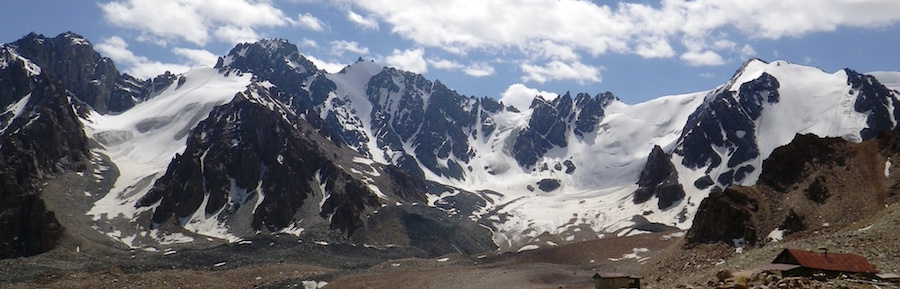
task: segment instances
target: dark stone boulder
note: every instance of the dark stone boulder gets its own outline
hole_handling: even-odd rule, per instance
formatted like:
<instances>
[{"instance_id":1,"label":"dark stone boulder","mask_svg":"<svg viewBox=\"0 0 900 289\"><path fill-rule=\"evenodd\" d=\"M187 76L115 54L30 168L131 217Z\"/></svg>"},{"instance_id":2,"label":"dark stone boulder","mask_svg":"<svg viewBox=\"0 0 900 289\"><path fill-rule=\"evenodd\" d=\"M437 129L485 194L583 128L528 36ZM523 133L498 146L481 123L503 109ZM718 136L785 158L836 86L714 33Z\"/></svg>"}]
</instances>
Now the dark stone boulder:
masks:
<instances>
[{"instance_id":1,"label":"dark stone boulder","mask_svg":"<svg viewBox=\"0 0 900 289\"><path fill-rule=\"evenodd\" d=\"M647 162L642 170L637 183L639 187L634 193L634 203L637 204L643 203L649 200L654 196L658 198L658 208L663 209L668 208L685 197L685 193L683 187L678 181L678 174L668 155L658 146L654 146L648 158Z\"/></svg>"},{"instance_id":2,"label":"dark stone boulder","mask_svg":"<svg viewBox=\"0 0 900 289\"><path fill-rule=\"evenodd\" d=\"M541 179L537 184L539 189L545 192L551 192L557 189L561 186L559 180L553 179Z\"/></svg>"},{"instance_id":3,"label":"dark stone boulder","mask_svg":"<svg viewBox=\"0 0 900 289\"><path fill-rule=\"evenodd\" d=\"M689 244L722 242L732 245L735 239L742 239L749 244L755 244L758 240L757 230L756 226L759 222L757 215L761 208L758 193L751 189L743 187L732 187L720 192L714 192L701 202L691 227L685 236Z\"/></svg>"}]
</instances>

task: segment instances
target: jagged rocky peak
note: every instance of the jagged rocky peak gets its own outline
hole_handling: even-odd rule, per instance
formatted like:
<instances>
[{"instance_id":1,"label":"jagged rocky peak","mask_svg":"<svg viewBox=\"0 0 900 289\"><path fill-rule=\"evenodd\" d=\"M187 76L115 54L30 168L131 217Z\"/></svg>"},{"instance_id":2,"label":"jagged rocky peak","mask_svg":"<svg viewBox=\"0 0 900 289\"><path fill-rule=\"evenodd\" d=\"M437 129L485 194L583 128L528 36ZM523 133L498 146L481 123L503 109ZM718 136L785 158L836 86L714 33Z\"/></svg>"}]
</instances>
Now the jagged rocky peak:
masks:
<instances>
[{"instance_id":1,"label":"jagged rocky peak","mask_svg":"<svg viewBox=\"0 0 900 289\"><path fill-rule=\"evenodd\" d=\"M662 210L670 207L685 197L685 192L683 186L678 181L678 173L674 165L671 161L671 156L665 152L660 146L656 145L652 150L644 167L640 174L637 184L639 187L634 193L634 204L644 203L654 197L658 197L658 208Z\"/></svg>"},{"instance_id":2,"label":"jagged rocky peak","mask_svg":"<svg viewBox=\"0 0 900 289\"><path fill-rule=\"evenodd\" d=\"M568 92L550 101L541 96L535 97L530 107L532 113L528 123L528 127L518 134L514 142L514 155L519 165L524 168L532 168L544 154L554 147L568 147L568 134L572 133L583 138L586 134L594 131L605 115L605 110L607 106L618 99L610 92L602 93L592 97L585 93L578 94L573 101L572 95Z\"/></svg>"},{"instance_id":3,"label":"jagged rocky peak","mask_svg":"<svg viewBox=\"0 0 900 289\"><path fill-rule=\"evenodd\" d=\"M575 105L577 117L575 122L574 133L579 136L583 136L588 133L593 132L605 115L604 109L611 103L618 100L611 92L606 92L592 97L586 93L579 93L575 99Z\"/></svg>"},{"instance_id":4,"label":"jagged rocky peak","mask_svg":"<svg viewBox=\"0 0 900 289\"><path fill-rule=\"evenodd\" d=\"M895 92L882 85L876 78L870 75L861 74L850 69L843 69L847 76L847 83L852 89L848 92L852 95L856 95L856 100L854 104L855 111L869 114L867 121L867 127L860 132L860 137L865 140L873 138L883 131L892 130L900 118L900 103Z\"/></svg>"},{"instance_id":5,"label":"jagged rocky peak","mask_svg":"<svg viewBox=\"0 0 900 289\"><path fill-rule=\"evenodd\" d=\"M744 181L748 175L758 169L750 164L742 165L761 156L756 137L757 121L766 105L779 102L779 81L769 74L764 72L759 77L740 85L738 91L724 90L714 92L708 100L690 116L674 153L682 156L682 165L691 169L705 168L708 175L725 163L727 169L720 174L711 176L722 188ZM706 181L697 179L698 187L705 186ZM729 153L722 155L718 148L725 148ZM744 72L739 71L736 77Z\"/></svg>"},{"instance_id":6,"label":"jagged rocky peak","mask_svg":"<svg viewBox=\"0 0 900 289\"><path fill-rule=\"evenodd\" d=\"M57 244L64 231L55 214L48 209L40 194L44 182L62 172L73 170L84 170L88 152L88 141L75 113L67 90L55 79L39 72L39 68L31 67L33 63L4 48L0 57L16 56L13 62L1 58L0 74L0 101L5 102L13 101L14 105L2 107L9 108L0 115L0 192L0 259L14 257L35 255L53 249Z\"/></svg>"},{"instance_id":7,"label":"jagged rocky peak","mask_svg":"<svg viewBox=\"0 0 900 289\"><path fill-rule=\"evenodd\" d=\"M92 44L81 36L71 32L65 32L51 39L39 34L31 33L10 45L19 53L41 67L43 71L58 79L66 89L70 90L75 96L101 113L114 112L120 112L129 108L142 98L141 94L124 91L119 87L138 80L132 77L120 75L112 60L102 56L94 50Z\"/></svg>"},{"instance_id":8,"label":"jagged rocky peak","mask_svg":"<svg viewBox=\"0 0 900 289\"><path fill-rule=\"evenodd\" d=\"M269 79L273 76L290 71L296 74L307 76L315 73L319 71L313 63L304 56L300 54L297 46L284 39L262 39L256 42L238 44L224 57L220 57L215 67L221 70L229 70L233 69L246 73L252 73L261 79L268 79L274 83L279 79Z\"/></svg>"}]
</instances>

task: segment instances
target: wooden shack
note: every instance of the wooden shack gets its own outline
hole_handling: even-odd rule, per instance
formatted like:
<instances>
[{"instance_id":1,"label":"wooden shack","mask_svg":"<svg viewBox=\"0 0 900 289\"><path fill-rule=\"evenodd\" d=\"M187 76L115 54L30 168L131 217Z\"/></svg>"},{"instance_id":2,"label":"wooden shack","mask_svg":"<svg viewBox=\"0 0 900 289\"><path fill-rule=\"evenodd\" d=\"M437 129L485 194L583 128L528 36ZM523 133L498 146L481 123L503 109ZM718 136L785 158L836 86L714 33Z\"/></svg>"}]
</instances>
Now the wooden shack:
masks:
<instances>
[{"instance_id":1,"label":"wooden shack","mask_svg":"<svg viewBox=\"0 0 900 289\"><path fill-rule=\"evenodd\" d=\"M593 277L596 289L609 289L632 288L641 288L641 284L640 277L636 276L617 273L595 273Z\"/></svg>"},{"instance_id":2,"label":"wooden shack","mask_svg":"<svg viewBox=\"0 0 900 289\"><path fill-rule=\"evenodd\" d=\"M855 254L837 253L831 253L826 250L822 252L813 252L790 249L785 249L771 262L774 264L785 264L797 266L782 271L783 276L823 276L831 278L836 277L842 274L873 276L878 271L863 257Z\"/></svg>"}]
</instances>

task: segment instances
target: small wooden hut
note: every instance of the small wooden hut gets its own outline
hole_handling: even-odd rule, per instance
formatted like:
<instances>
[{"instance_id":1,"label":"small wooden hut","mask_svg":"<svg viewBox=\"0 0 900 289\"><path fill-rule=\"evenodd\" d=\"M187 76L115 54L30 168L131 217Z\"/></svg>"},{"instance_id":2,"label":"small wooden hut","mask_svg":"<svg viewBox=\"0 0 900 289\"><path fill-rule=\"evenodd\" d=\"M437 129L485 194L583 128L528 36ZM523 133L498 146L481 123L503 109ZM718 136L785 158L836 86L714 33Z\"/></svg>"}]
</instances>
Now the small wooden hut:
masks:
<instances>
[{"instance_id":1,"label":"small wooden hut","mask_svg":"<svg viewBox=\"0 0 900 289\"><path fill-rule=\"evenodd\" d=\"M641 288L641 281L640 277L636 276L617 273L595 273L593 277L596 289L609 289L632 288Z\"/></svg>"}]
</instances>

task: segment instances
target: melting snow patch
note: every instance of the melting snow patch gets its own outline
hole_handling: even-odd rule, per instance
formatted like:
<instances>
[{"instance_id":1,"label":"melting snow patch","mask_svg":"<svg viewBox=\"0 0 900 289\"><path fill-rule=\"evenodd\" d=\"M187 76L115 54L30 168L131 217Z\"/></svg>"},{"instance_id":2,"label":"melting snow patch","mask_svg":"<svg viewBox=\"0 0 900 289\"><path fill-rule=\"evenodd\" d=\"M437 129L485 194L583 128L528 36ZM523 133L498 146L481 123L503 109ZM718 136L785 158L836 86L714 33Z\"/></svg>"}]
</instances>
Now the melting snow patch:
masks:
<instances>
[{"instance_id":1,"label":"melting snow patch","mask_svg":"<svg viewBox=\"0 0 900 289\"><path fill-rule=\"evenodd\" d=\"M314 243L318 245L324 246L328 246L329 244L328 242L324 241L315 241Z\"/></svg>"},{"instance_id":2,"label":"melting snow patch","mask_svg":"<svg viewBox=\"0 0 900 289\"><path fill-rule=\"evenodd\" d=\"M304 289L316 289L323 288L329 283L325 281L302 281L302 286L303 284Z\"/></svg>"},{"instance_id":3,"label":"melting snow patch","mask_svg":"<svg viewBox=\"0 0 900 289\"><path fill-rule=\"evenodd\" d=\"M890 169L892 165L892 164L889 157L888 159L885 163L885 167L884 172L885 177L890 177Z\"/></svg>"},{"instance_id":4,"label":"melting snow patch","mask_svg":"<svg viewBox=\"0 0 900 289\"><path fill-rule=\"evenodd\" d=\"M631 253L624 254L621 258L609 258L608 260L615 262L621 261L625 259L634 259L641 263L645 262L650 259L648 258L650 257L641 257L640 254L649 252L649 249L645 248L633 248Z\"/></svg>"},{"instance_id":5,"label":"melting snow patch","mask_svg":"<svg viewBox=\"0 0 900 289\"><path fill-rule=\"evenodd\" d=\"M859 229L858 228L858 232L865 232L871 229L874 225L875 224L871 225L870 225L866 227Z\"/></svg>"},{"instance_id":6,"label":"melting snow patch","mask_svg":"<svg viewBox=\"0 0 900 289\"><path fill-rule=\"evenodd\" d=\"M177 251L171 250L172 251L167 251L164 253L162 254L165 256L172 255L176 253L177 253Z\"/></svg>"},{"instance_id":7,"label":"melting snow patch","mask_svg":"<svg viewBox=\"0 0 900 289\"><path fill-rule=\"evenodd\" d=\"M445 258L441 258L436 260L438 262L445 262L449 261L450 258L446 257Z\"/></svg>"},{"instance_id":8,"label":"melting snow patch","mask_svg":"<svg viewBox=\"0 0 900 289\"><path fill-rule=\"evenodd\" d=\"M253 243L252 241L246 240L242 240L236 243L239 245L249 245Z\"/></svg>"},{"instance_id":9,"label":"melting snow patch","mask_svg":"<svg viewBox=\"0 0 900 289\"><path fill-rule=\"evenodd\" d=\"M666 241L676 238L680 238L685 236L685 232L681 231L683 232L677 232L665 235L660 238L663 240L668 240Z\"/></svg>"},{"instance_id":10,"label":"melting snow patch","mask_svg":"<svg viewBox=\"0 0 900 289\"><path fill-rule=\"evenodd\" d=\"M527 245L522 247L516 252L521 252L533 250L539 249L539 246L535 245Z\"/></svg>"},{"instance_id":11,"label":"melting snow patch","mask_svg":"<svg viewBox=\"0 0 900 289\"><path fill-rule=\"evenodd\" d=\"M227 263L225 262L218 262L220 263L216 263L212 266L215 267L220 267L225 265Z\"/></svg>"},{"instance_id":12,"label":"melting snow patch","mask_svg":"<svg viewBox=\"0 0 900 289\"><path fill-rule=\"evenodd\" d=\"M282 233L296 236L300 236L304 230L304 228L299 227L298 228L296 223L293 223L288 227L280 231L280 233Z\"/></svg>"},{"instance_id":13,"label":"melting snow patch","mask_svg":"<svg viewBox=\"0 0 900 289\"><path fill-rule=\"evenodd\" d=\"M768 234L768 238L772 240L773 242L777 242L782 240L784 235L784 230L776 228Z\"/></svg>"},{"instance_id":14,"label":"melting snow patch","mask_svg":"<svg viewBox=\"0 0 900 289\"><path fill-rule=\"evenodd\" d=\"M177 244L182 243L189 243L194 241L194 238L185 235L181 233L163 234L161 235L157 228L151 231L151 236L158 240L160 244L165 245Z\"/></svg>"}]
</instances>

